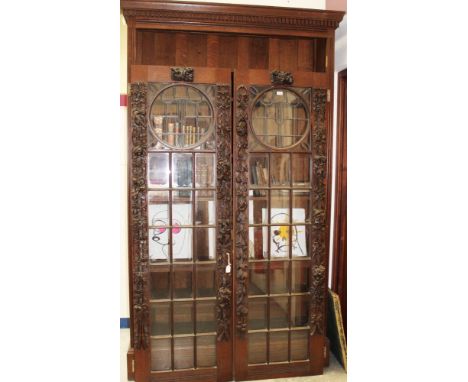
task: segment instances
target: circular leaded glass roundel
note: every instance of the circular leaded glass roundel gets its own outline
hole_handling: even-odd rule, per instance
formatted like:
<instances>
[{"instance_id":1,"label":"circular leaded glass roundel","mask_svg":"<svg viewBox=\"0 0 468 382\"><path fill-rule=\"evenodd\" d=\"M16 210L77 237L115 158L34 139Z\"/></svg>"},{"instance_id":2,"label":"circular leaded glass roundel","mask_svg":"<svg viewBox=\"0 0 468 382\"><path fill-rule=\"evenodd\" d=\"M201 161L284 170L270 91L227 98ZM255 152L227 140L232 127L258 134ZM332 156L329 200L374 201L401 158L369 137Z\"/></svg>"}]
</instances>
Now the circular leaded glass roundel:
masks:
<instances>
[{"instance_id":1,"label":"circular leaded glass roundel","mask_svg":"<svg viewBox=\"0 0 468 382\"><path fill-rule=\"evenodd\" d=\"M201 91L194 86L183 84L174 84L163 89L158 93L153 102L150 109L150 114L151 132L163 144L172 148L191 148L199 146L209 138L212 134L214 123L214 115L213 108L207 96Z\"/></svg>"},{"instance_id":2,"label":"circular leaded glass roundel","mask_svg":"<svg viewBox=\"0 0 468 382\"><path fill-rule=\"evenodd\" d=\"M309 129L309 121L310 121L308 108L303 98L293 90L282 88L277 88L264 91L257 96L254 102L254 106L252 111L251 126L254 136L264 145L271 148L280 149L286 149L297 145L307 136Z\"/></svg>"}]
</instances>

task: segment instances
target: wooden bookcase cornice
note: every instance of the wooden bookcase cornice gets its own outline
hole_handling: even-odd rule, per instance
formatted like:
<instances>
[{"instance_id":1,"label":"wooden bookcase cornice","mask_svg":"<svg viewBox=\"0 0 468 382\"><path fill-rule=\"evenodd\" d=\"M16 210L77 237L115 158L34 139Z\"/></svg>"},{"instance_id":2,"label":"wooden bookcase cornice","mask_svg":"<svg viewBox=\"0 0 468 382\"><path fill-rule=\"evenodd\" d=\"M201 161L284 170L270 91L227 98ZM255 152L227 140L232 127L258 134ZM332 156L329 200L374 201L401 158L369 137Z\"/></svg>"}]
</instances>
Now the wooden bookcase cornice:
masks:
<instances>
[{"instance_id":1,"label":"wooden bookcase cornice","mask_svg":"<svg viewBox=\"0 0 468 382\"><path fill-rule=\"evenodd\" d=\"M278 29L296 31L321 32L333 31L337 28L345 13L338 11L331 11L295 8L211 3L184 2L144 0L121 0L120 4L126 19L132 18L137 23L152 23L175 24L182 26L201 26L217 28L234 28L238 27L254 29Z\"/></svg>"}]
</instances>

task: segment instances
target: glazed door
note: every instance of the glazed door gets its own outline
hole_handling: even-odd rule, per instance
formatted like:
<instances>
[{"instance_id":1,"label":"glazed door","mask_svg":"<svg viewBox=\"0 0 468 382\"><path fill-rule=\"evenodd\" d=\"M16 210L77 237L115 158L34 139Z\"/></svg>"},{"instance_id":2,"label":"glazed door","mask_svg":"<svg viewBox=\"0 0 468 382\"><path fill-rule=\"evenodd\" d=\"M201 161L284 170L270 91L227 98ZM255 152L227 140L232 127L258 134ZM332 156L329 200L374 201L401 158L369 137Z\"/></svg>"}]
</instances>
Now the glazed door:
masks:
<instances>
[{"instance_id":1,"label":"glazed door","mask_svg":"<svg viewBox=\"0 0 468 382\"><path fill-rule=\"evenodd\" d=\"M135 381L203 380L208 381L226 381L232 379L232 327L231 323L232 257L232 188L231 127L231 71L199 68L144 67L140 74L138 66L133 66L132 78L143 82L131 84L131 175L131 241L133 281L133 295L132 338L135 355Z\"/></svg>"},{"instance_id":2,"label":"glazed door","mask_svg":"<svg viewBox=\"0 0 468 382\"><path fill-rule=\"evenodd\" d=\"M322 373L325 360L325 304L328 237L327 230L327 131L326 127L327 105L327 90L322 87L326 80L325 74L270 72L258 70L236 71L235 82L234 185L235 253L235 379L240 380L284 377Z\"/></svg>"}]
</instances>

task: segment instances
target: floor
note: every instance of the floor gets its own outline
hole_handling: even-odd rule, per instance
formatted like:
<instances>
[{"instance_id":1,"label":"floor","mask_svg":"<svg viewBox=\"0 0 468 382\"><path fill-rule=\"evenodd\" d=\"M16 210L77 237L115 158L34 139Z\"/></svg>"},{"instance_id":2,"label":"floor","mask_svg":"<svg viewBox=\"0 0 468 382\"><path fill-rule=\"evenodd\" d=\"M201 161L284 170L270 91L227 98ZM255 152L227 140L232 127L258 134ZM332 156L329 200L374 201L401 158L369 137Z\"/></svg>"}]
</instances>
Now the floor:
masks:
<instances>
[{"instance_id":1,"label":"floor","mask_svg":"<svg viewBox=\"0 0 468 382\"><path fill-rule=\"evenodd\" d=\"M347 374L341 366L331 354L330 365L327 369L326 367L324 374L319 376L315 376L277 379L273 380L265 380L263 381L286 382L347 382ZM121 370L120 382L127 382L126 356L129 345L129 329L120 329L120 344L121 348L120 355L121 360L120 364Z\"/></svg>"}]
</instances>

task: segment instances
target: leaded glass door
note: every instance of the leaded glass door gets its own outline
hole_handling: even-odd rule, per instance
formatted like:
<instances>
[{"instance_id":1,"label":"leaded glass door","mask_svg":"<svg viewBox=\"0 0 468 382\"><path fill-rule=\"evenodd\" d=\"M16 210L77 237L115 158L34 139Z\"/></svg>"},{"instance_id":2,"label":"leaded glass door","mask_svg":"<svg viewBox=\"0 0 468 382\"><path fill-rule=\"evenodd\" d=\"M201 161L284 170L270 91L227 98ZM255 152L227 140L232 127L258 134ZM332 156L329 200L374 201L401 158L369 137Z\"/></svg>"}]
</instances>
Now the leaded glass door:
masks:
<instances>
[{"instance_id":1,"label":"leaded glass door","mask_svg":"<svg viewBox=\"0 0 468 382\"><path fill-rule=\"evenodd\" d=\"M306 73L292 73L251 70L236 73L235 99L236 107L234 150L234 175L235 262L236 270L235 287L236 320L235 354L246 354L235 359L236 379L241 380L322 373L325 355L325 331L326 251L328 238L326 216L327 132L325 127L327 90L319 88L317 77Z\"/></svg>"},{"instance_id":2,"label":"leaded glass door","mask_svg":"<svg viewBox=\"0 0 468 382\"><path fill-rule=\"evenodd\" d=\"M132 173L131 211L132 215L133 293L133 342L135 350L135 361L140 364L138 380L159 381L184 379L203 380L229 380L232 375L231 293L232 273L229 269L232 249L231 102L231 72L227 70L155 67L157 81L131 85Z\"/></svg>"}]
</instances>

